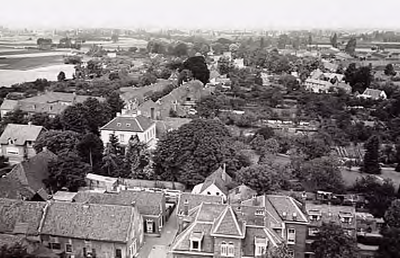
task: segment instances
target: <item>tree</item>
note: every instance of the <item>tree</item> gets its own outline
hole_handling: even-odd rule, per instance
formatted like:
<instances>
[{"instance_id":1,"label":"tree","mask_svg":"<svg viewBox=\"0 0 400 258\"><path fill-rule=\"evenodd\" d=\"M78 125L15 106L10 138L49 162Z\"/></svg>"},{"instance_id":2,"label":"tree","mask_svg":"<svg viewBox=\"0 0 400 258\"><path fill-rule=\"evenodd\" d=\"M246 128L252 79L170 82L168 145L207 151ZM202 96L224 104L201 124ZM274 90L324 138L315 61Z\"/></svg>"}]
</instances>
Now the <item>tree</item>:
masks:
<instances>
[{"instance_id":1,"label":"tree","mask_svg":"<svg viewBox=\"0 0 400 258\"><path fill-rule=\"evenodd\" d=\"M109 141L106 146L103 156L102 161L103 165L102 166L102 174L114 177L128 178L131 177L131 172L124 162L125 156L125 151L120 145L118 139L114 134L110 134Z\"/></svg>"},{"instance_id":2,"label":"tree","mask_svg":"<svg viewBox=\"0 0 400 258\"><path fill-rule=\"evenodd\" d=\"M98 172L102 166L101 161L102 163L103 149L104 151L103 143L99 137L95 134L91 133L87 133L89 134L84 135L76 147L77 151L82 160L83 161L89 164L92 168L93 172Z\"/></svg>"},{"instance_id":3,"label":"tree","mask_svg":"<svg viewBox=\"0 0 400 258\"><path fill-rule=\"evenodd\" d=\"M357 43L356 38L351 38L347 43L346 47L345 48L345 52L348 53L348 54L353 56L355 54L355 50Z\"/></svg>"},{"instance_id":4,"label":"tree","mask_svg":"<svg viewBox=\"0 0 400 258\"><path fill-rule=\"evenodd\" d=\"M255 135L258 136L256 135L261 135L264 139L265 140L266 140L274 136L275 135L274 131L271 127L267 126L265 126L257 130Z\"/></svg>"},{"instance_id":5,"label":"tree","mask_svg":"<svg viewBox=\"0 0 400 258\"><path fill-rule=\"evenodd\" d=\"M293 256L294 255L290 254L290 250L286 244L280 244L276 247L274 247L270 249L266 257L264 258L292 258Z\"/></svg>"},{"instance_id":6,"label":"tree","mask_svg":"<svg viewBox=\"0 0 400 258\"><path fill-rule=\"evenodd\" d=\"M360 170L365 173L372 174L381 174L381 169L379 163L379 140L378 136L374 135L375 136L371 136L365 144L366 154L365 152L363 164Z\"/></svg>"},{"instance_id":7,"label":"tree","mask_svg":"<svg viewBox=\"0 0 400 258\"><path fill-rule=\"evenodd\" d=\"M61 82L66 80L66 76L64 72L62 71L61 70L57 77L57 79L60 83Z\"/></svg>"},{"instance_id":8,"label":"tree","mask_svg":"<svg viewBox=\"0 0 400 258\"><path fill-rule=\"evenodd\" d=\"M66 151L59 153L57 159L49 163L49 177L46 181L45 179L44 182L48 188L55 192L65 187L70 191L75 192L81 187L85 186L86 184L85 180L87 173L91 173L91 169L90 165L82 161L78 154L72 151Z\"/></svg>"},{"instance_id":9,"label":"tree","mask_svg":"<svg viewBox=\"0 0 400 258\"><path fill-rule=\"evenodd\" d=\"M3 258L35 258L35 256L30 254L27 252L27 248L22 245L18 243L17 243L13 245L2 245L0 248L0 257Z\"/></svg>"},{"instance_id":10,"label":"tree","mask_svg":"<svg viewBox=\"0 0 400 258\"><path fill-rule=\"evenodd\" d=\"M329 191L341 193L345 188L343 179L337 162L331 158L325 157L318 158L305 162L303 162L297 170L297 175L302 182L305 182L311 191L323 190L321 191Z\"/></svg>"},{"instance_id":11,"label":"tree","mask_svg":"<svg viewBox=\"0 0 400 258\"><path fill-rule=\"evenodd\" d=\"M178 57L187 56L188 54L188 48L186 44L184 43L180 43L176 45L173 52L174 52L173 54Z\"/></svg>"},{"instance_id":12,"label":"tree","mask_svg":"<svg viewBox=\"0 0 400 258\"><path fill-rule=\"evenodd\" d=\"M384 71L385 75L390 76L395 76L396 74L393 64L387 64Z\"/></svg>"},{"instance_id":13,"label":"tree","mask_svg":"<svg viewBox=\"0 0 400 258\"><path fill-rule=\"evenodd\" d=\"M77 104L70 106L69 106L62 112L61 117L61 121L63 125L64 130L70 130L78 133L85 134L88 128L87 113L88 113L87 108L87 107L81 103L77 103Z\"/></svg>"},{"instance_id":14,"label":"tree","mask_svg":"<svg viewBox=\"0 0 400 258\"><path fill-rule=\"evenodd\" d=\"M136 179L153 179L151 178L147 178L147 175L143 173L144 168L150 163L150 156L148 150L148 146L144 143L140 141L137 135L131 137L128 143L126 150L125 159L128 166L130 170L132 177Z\"/></svg>"},{"instance_id":15,"label":"tree","mask_svg":"<svg viewBox=\"0 0 400 258\"><path fill-rule=\"evenodd\" d=\"M221 122L214 120L195 119L189 123L182 126L177 130L172 131L162 136L158 143L154 154L155 172L161 179L181 182L191 186L193 186L203 181L208 175L216 170L226 159L234 157L236 153L232 151L231 143L232 139L228 130Z\"/></svg>"},{"instance_id":16,"label":"tree","mask_svg":"<svg viewBox=\"0 0 400 258\"><path fill-rule=\"evenodd\" d=\"M4 115L2 122L3 126L9 124L9 123L18 124L27 124L28 121L26 117L28 116L28 113L19 109L16 109L16 110L8 112Z\"/></svg>"},{"instance_id":17,"label":"tree","mask_svg":"<svg viewBox=\"0 0 400 258\"><path fill-rule=\"evenodd\" d=\"M220 111L221 108L222 110L223 102L221 98L221 97L214 95L203 96L199 101L196 102L196 109L198 113L197 113L200 117L207 118L213 118L219 115Z\"/></svg>"},{"instance_id":18,"label":"tree","mask_svg":"<svg viewBox=\"0 0 400 258\"><path fill-rule=\"evenodd\" d=\"M382 233L383 238L380 242L379 248L376 253L375 257L378 258L398 258L400 253L400 228L388 228L382 231Z\"/></svg>"},{"instance_id":19,"label":"tree","mask_svg":"<svg viewBox=\"0 0 400 258\"><path fill-rule=\"evenodd\" d=\"M157 79L157 77L154 73L150 72L147 71L146 73L141 76L140 76L139 80L139 84L141 87L149 85L156 83Z\"/></svg>"},{"instance_id":20,"label":"tree","mask_svg":"<svg viewBox=\"0 0 400 258\"><path fill-rule=\"evenodd\" d=\"M112 117L115 117L118 112L121 112L125 105L124 101L123 101L117 91L113 91L112 93L107 96L106 101L111 109L111 113Z\"/></svg>"},{"instance_id":21,"label":"tree","mask_svg":"<svg viewBox=\"0 0 400 258\"><path fill-rule=\"evenodd\" d=\"M84 115L86 120L87 129L91 132L98 135L99 133L99 128L104 125L111 120L111 109L107 102L99 102L99 100L95 98L90 97L83 102L84 109L81 111Z\"/></svg>"},{"instance_id":22,"label":"tree","mask_svg":"<svg viewBox=\"0 0 400 258\"><path fill-rule=\"evenodd\" d=\"M117 155L114 148L112 147L111 143L107 143L102 160L102 164L103 164L101 168L102 168L103 174L107 175L108 176L114 176L114 171L117 170L118 166L117 159Z\"/></svg>"},{"instance_id":23,"label":"tree","mask_svg":"<svg viewBox=\"0 0 400 258\"><path fill-rule=\"evenodd\" d=\"M275 164L269 165L263 164L265 165L255 165L248 167L243 168L236 173L236 180L240 183L244 184L257 191L258 194L263 194L273 192L281 189L286 184L285 182L284 175L282 175L279 167Z\"/></svg>"},{"instance_id":24,"label":"tree","mask_svg":"<svg viewBox=\"0 0 400 258\"><path fill-rule=\"evenodd\" d=\"M400 199L393 200L390 206L386 212L384 217L385 221L389 227L394 228L399 228L400 230Z\"/></svg>"},{"instance_id":25,"label":"tree","mask_svg":"<svg viewBox=\"0 0 400 258\"><path fill-rule=\"evenodd\" d=\"M329 154L331 150L330 145L326 140L320 137L319 137L302 136L295 139L295 144L298 151L301 155L304 155L306 160L311 160L316 158L320 158Z\"/></svg>"},{"instance_id":26,"label":"tree","mask_svg":"<svg viewBox=\"0 0 400 258\"><path fill-rule=\"evenodd\" d=\"M79 142L80 138L79 134L73 131L64 131L50 130L40 135L38 139L35 143L34 148L37 153L41 152L45 146L46 148L52 152L57 155L60 153L67 151L75 151L76 147Z\"/></svg>"},{"instance_id":27,"label":"tree","mask_svg":"<svg viewBox=\"0 0 400 258\"><path fill-rule=\"evenodd\" d=\"M364 195L367 201L367 207L370 213L376 217L381 218L383 217L386 211L396 197L396 193L393 184L390 180L386 180L382 183L372 176L368 176L357 180L353 187L353 191Z\"/></svg>"},{"instance_id":28,"label":"tree","mask_svg":"<svg viewBox=\"0 0 400 258\"><path fill-rule=\"evenodd\" d=\"M35 113L31 116L30 120L32 123L32 124L45 127L47 129L52 129L50 128L52 120L47 113Z\"/></svg>"},{"instance_id":29,"label":"tree","mask_svg":"<svg viewBox=\"0 0 400 258\"><path fill-rule=\"evenodd\" d=\"M331 45L335 48L339 47L338 46L337 41L337 35L335 32L331 39Z\"/></svg>"},{"instance_id":30,"label":"tree","mask_svg":"<svg viewBox=\"0 0 400 258\"><path fill-rule=\"evenodd\" d=\"M357 250L357 244L354 238L345 234L344 230L340 226L333 223L328 224L323 224L319 229L316 240L310 245L315 255L315 258L354 258L358 257Z\"/></svg>"},{"instance_id":31,"label":"tree","mask_svg":"<svg viewBox=\"0 0 400 258\"><path fill-rule=\"evenodd\" d=\"M185 69L190 70L192 73L194 78L201 81L204 85L205 84L209 82L210 74L210 72L205 61L205 58L202 56L192 56L194 57L189 57L183 64L182 68L179 70L181 71Z\"/></svg>"}]
</instances>

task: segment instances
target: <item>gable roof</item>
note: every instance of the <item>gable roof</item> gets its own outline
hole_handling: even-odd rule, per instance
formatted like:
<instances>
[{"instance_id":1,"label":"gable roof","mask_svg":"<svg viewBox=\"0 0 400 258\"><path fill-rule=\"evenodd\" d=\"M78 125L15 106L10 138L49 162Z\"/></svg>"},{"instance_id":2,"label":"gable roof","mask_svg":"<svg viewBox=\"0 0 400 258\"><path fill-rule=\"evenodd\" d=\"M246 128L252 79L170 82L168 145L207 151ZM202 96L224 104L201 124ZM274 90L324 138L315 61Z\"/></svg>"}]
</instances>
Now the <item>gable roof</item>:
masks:
<instances>
[{"instance_id":1,"label":"gable roof","mask_svg":"<svg viewBox=\"0 0 400 258\"><path fill-rule=\"evenodd\" d=\"M232 182L232 178L226 173L222 167L219 167L219 168L206 178L206 179L202 185L200 192L201 193L207 189L207 188L213 184L215 185L226 195L228 194L228 190L227 185L231 183Z\"/></svg>"},{"instance_id":2,"label":"gable roof","mask_svg":"<svg viewBox=\"0 0 400 258\"><path fill-rule=\"evenodd\" d=\"M363 95L365 95L369 96L374 99L378 99L382 96L379 95L384 91L380 90L379 90L367 88L363 93Z\"/></svg>"},{"instance_id":3,"label":"gable roof","mask_svg":"<svg viewBox=\"0 0 400 258\"><path fill-rule=\"evenodd\" d=\"M4 99L3 103L1 105L0 109L3 110L14 110L18 105L18 101L16 100Z\"/></svg>"},{"instance_id":4,"label":"gable roof","mask_svg":"<svg viewBox=\"0 0 400 258\"><path fill-rule=\"evenodd\" d=\"M291 221L302 222L307 223L308 221L304 214L300 209L293 198L288 196L271 195L267 195L266 201L269 201L275 209L277 213L281 218L282 220L287 221ZM294 217L294 214L296 214L296 217ZM283 215L286 214L286 216Z\"/></svg>"},{"instance_id":5,"label":"gable roof","mask_svg":"<svg viewBox=\"0 0 400 258\"><path fill-rule=\"evenodd\" d=\"M19 145L23 145L28 141L36 141L39 135L42 131L43 130L45 130L43 126L28 125L20 124L7 124L6 128L0 138L0 144L8 144L8 143L10 139L14 141L14 144Z\"/></svg>"},{"instance_id":6,"label":"gable roof","mask_svg":"<svg viewBox=\"0 0 400 258\"><path fill-rule=\"evenodd\" d=\"M49 150L46 150L39 153L28 160L20 163L15 166L10 173L8 173L5 177L19 182L22 187L26 188L31 192L35 193L42 189L46 189L45 185L42 180L48 179L49 174L48 167L50 162L56 160L57 156ZM4 179L1 177L0 182Z\"/></svg>"},{"instance_id":7,"label":"gable roof","mask_svg":"<svg viewBox=\"0 0 400 258\"><path fill-rule=\"evenodd\" d=\"M134 208L127 206L105 205L74 203L51 202L48 207L41 233L49 235L92 240L116 242L128 242L128 235L134 215Z\"/></svg>"},{"instance_id":8,"label":"gable roof","mask_svg":"<svg viewBox=\"0 0 400 258\"><path fill-rule=\"evenodd\" d=\"M33 97L20 100L20 102L42 103L46 103L65 102L71 102L69 103L76 102L81 103L85 101L86 99L91 98L95 98L99 100L99 101L103 101L105 99L100 97L95 97L84 95L78 95L73 93L55 92L47 92L44 94Z\"/></svg>"},{"instance_id":9,"label":"gable roof","mask_svg":"<svg viewBox=\"0 0 400 258\"><path fill-rule=\"evenodd\" d=\"M238 219L231 206L226 206L225 210L223 211L214 223L214 224L211 235L214 236L223 235L237 237L242 238L244 237L244 233L242 227L242 223L239 222Z\"/></svg>"},{"instance_id":10,"label":"gable roof","mask_svg":"<svg viewBox=\"0 0 400 258\"><path fill-rule=\"evenodd\" d=\"M28 202L20 200L0 199L0 233L19 233L14 231L22 230L22 227L26 227L23 230L29 235L38 235L40 222L41 221L44 209L47 203L45 202Z\"/></svg>"},{"instance_id":11,"label":"gable roof","mask_svg":"<svg viewBox=\"0 0 400 258\"><path fill-rule=\"evenodd\" d=\"M140 115L136 116L122 116L116 117L101 128L99 130L118 131L141 132L144 132L154 124L156 123L152 121L152 120L144 116Z\"/></svg>"},{"instance_id":12,"label":"gable roof","mask_svg":"<svg viewBox=\"0 0 400 258\"><path fill-rule=\"evenodd\" d=\"M159 193L143 191L131 191L121 191L117 193L103 193L84 191L79 191L73 198L75 202L82 203L102 204L111 205L127 206L131 206L134 202L139 211L143 215L152 215L156 216L162 214L161 206L164 199L163 193Z\"/></svg>"}]
</instances>

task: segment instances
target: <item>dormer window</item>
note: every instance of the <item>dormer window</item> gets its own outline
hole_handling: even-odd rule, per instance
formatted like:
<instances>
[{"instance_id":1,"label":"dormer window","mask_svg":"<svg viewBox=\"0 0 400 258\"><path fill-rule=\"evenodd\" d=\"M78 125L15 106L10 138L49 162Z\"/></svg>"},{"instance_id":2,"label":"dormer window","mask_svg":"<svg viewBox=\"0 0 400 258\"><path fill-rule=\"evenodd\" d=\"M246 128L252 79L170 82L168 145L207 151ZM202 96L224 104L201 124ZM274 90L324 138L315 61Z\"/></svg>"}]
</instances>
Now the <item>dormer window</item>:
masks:
<instances>
[{"instance_id":1,"label":"dormer window","mask_svg":"<svg viewBox=\"0 0 400 258\"><path fill-rule=\"evenodd\" d=\"M204 233L202 232L192 232L190 236L190 250L193 251L201 251L201 246L202 240L204 236Z\"/></svg>"},{"instance_id":2,"label":"dormer window","mask_svg":"<svg viewBox=\"0 0 400 258\"><path fill-rule=\"evenodd\" d=\"M128 123L127 122L126 127L131 127L131 125L132 124Z\"/></svg>"},{"instance_id":3,"label":"dormer window","mask_svg":"<svg viewBox=\"0 0 400 258\"><path fill-rule=\"evenodd\" d=\"M348 212L339 212L339 215L338 215L340 219L340 220L342 223L346 223L348 224L352 223L352 219L353 217L352 213Z\"/></svg>"},{"instance_id":4,"label":"dormer window","mask_svg":"<svg viewBox=\"0 0 400 258\"><path fill-rule=\"evenodd\" d=\"M295 242L296 238L296 230L293 228L289 228L288 230L287 243L290 244L295 244L296 240Z\"/></svg>"},{"instance_id":5,"label":"dormer window","mask_svg":"<svg viewBox=\"0 0 400 258\"><path fill-rule=\"evenodd\" d=\"M121 127L121 123L117 123L117 127Z\"/></svg>"},{"instance_id":6,"label":"dormer window","mask_svg":"<svg viewBox=\"0 0 400 258\"><path fill-rule=\"evenodd\" d=\"M263 216L265 214L263 209L258 209L257 211L256 209L255 215L259 216Z\"/></svg>"}]
</instances>

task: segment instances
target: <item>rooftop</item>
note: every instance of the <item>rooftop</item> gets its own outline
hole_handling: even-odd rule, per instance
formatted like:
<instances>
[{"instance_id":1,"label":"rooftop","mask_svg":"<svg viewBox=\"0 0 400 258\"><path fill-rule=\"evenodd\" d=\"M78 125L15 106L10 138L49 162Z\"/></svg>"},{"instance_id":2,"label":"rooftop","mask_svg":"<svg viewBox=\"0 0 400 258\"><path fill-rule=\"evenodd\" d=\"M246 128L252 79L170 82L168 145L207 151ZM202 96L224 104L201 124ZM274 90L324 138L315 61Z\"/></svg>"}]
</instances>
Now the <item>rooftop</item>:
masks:
<instances>
[{"instance_id":1,"label":"rooftop","mask_svg":"<svg viewBox=\"0 0 400 258\"><path fill-rule=\"evenodd\" d=\"M36 141L39 135L42 131L42 130L46 130L41 126L30 125L20 124L8 124L5 129L0 138L0 144L6 144L25 145L26 142L29 141L33 142Z\"/></svg>"},{"instance_id":2,"label":"rooftop","mask_svg":"<svg viewBox=\"0 0 400 258\"><path fill-rule=\"evenodd\" d=\"M99 129L101 130L114 131L121 131L140 132L144 132L152 126L155 122L154 122L150 119L144 116L140 115L136 116L120 116L116 117L101 128Z\"/></svg>"}]
</instances>

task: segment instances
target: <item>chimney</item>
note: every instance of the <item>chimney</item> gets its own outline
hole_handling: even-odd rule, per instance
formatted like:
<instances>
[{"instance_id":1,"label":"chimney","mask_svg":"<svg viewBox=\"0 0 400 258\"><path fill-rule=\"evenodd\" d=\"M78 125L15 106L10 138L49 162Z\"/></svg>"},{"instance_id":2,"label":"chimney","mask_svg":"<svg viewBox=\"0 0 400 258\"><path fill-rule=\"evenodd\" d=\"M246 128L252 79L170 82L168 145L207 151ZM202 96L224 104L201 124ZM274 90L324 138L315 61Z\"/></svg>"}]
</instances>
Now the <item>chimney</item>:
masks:
<instances>
[{"instance_id":1,"label":"chimney","mask_svg":"<svg viewBox=\"0 0 400 258\"><path fill-rule=\"evenodd\" d=\"M43 152L47 151L47 149L48 151L47 146L43 146L42 149Z\"/></svg>"},{"instance_id":2,"label":"chimney","mask_svg":"<svg viewBox=\"0 0 400 258\"><path fill-rule=\"evenodd\" d=\"M136 201L132 201L131 204L131 205L133 208L136 207Z\"/></svg>"},{"instance_id":3,"label":"chimney","mask_svg":"<svg viewBox=\"0 0 400 258\"><path fill-rule=\"evenodd\" d=\"M189 201L186 199L184 203L184 208L183 206L184 211L184 215L187 216L188 216L189 208Z\"/></svg>"},{"instance_id":4,"label":"chimney","mask_svg":"<svg viewBox=\"0 0 400 258\"><path fill-rule=\"evenodd\" d=\"M32 124L31 120L30 122L29 120L28 125L31 126Z\"/></svg>"},{"instance_id":5,"label":"chimney","mask_svg":"<svg viewBox=\"0 0 400 258\"><path fill-rule=\"evenodd\" d=\"M121 116L121 112L117 112L116 116L119 117Z\"/></svg>"}]
</instances>

